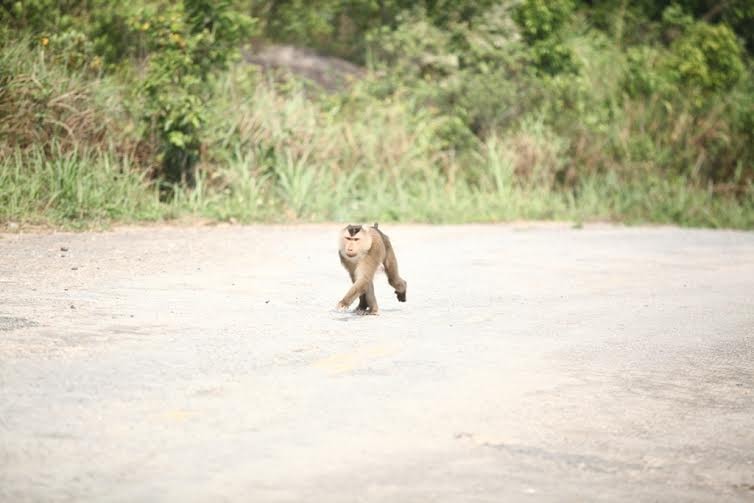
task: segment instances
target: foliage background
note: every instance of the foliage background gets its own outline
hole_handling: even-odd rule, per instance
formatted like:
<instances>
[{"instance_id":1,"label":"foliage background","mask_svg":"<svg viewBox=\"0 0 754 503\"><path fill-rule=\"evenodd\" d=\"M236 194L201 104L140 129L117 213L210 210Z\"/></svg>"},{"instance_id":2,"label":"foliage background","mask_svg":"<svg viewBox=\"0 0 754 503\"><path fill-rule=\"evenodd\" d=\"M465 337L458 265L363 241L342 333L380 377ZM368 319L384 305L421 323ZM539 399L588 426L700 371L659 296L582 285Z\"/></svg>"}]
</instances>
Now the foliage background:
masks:
<instances>
[{"instance_id":1,"label":"foliage background","mask_svg":"<svg viewBox=\"0 0 754 503\"><path fill-rule=\"evenodd\" d=\"M85 226L115 220L164 219L187 215L242 221L337 220L490 221L520 218L600 219L754 228L754 1L512 0L508 1L388 0L207 0L110 2L105 0L0 0L0 220ZM344 59L365 69L334 90L283 72L263 72L246 61L273 44L288 44Z\"/></svg>"}]
</instances>

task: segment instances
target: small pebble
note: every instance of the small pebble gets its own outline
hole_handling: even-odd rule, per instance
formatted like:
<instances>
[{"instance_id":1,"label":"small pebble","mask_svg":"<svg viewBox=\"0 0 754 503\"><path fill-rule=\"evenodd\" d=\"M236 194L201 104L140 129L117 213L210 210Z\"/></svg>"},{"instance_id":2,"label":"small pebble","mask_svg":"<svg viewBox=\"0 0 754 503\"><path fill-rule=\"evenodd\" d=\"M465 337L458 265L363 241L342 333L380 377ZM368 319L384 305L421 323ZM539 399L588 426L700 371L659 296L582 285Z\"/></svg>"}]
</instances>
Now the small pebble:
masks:
<instances>
[{"instance_id":1,"label":"small pebble","mask_svg":"<svg viewBox=\"0 0 754 503\"><path fill-rule=\"evenodd\" d=\"M60 251L65 252L66 252L70 249L67 247L60 247Z\"/></svg>"}]
</instances>

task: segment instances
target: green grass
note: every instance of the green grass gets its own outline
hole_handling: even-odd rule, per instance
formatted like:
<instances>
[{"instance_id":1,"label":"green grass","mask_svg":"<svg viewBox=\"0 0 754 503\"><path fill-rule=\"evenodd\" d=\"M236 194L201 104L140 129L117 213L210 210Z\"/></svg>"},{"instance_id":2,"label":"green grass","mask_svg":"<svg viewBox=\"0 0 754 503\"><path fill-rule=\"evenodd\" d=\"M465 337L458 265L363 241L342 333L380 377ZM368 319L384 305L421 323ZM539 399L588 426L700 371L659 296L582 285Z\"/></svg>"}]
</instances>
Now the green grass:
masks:
<instances>
[{"instance_id":1,"label":"green grass","mask_svg":"<svg viewBox=\"0 0 754 503\"><path fill-rule=\"evenodd\" d=\"M754 229L754 190L741 200L721 197L708 190L691 187L682 179L645 178L627 183L610 176L592 177L568 191L521 185L516 181L510 161L493 148L477 159L480 184L459 180L452 184L441 174L428 175L411 183L396 184L388 177L375 176L366 168L341 175L307 163L305 159L277 158L279 162L262 175L253 155L236 151L227 162L214 168L211 176L201 171L195 188L176 187L174 197L168 201L160 201L158 188L125 160L118 161L116 156L77 151L62 152L50 159L40 151L17 152L0 160L0 221L82 228L100 227L119 222L167 220L183 217L199 217L222 221L254 222L391 221L443 223L492 222L526 219L564 220L578 222L602 220L632 223L673 223L686 226L720 227Z\"/></svg>"},{"instance_id":2,"label":"green grass","mask_svg":"<svg viewBox=\"0 0 754 503\"><path fill-rule=\"evenodd\" d=\"M62 152L49 156L38 149L24 152L17 151L0 159L0 220L29 223L88 227L116 221L152 220L166 215L166 208L158 201L158 193L152 185L125 160L117 160L115 156L81 151Z\"/></svg>"}]
</instances>

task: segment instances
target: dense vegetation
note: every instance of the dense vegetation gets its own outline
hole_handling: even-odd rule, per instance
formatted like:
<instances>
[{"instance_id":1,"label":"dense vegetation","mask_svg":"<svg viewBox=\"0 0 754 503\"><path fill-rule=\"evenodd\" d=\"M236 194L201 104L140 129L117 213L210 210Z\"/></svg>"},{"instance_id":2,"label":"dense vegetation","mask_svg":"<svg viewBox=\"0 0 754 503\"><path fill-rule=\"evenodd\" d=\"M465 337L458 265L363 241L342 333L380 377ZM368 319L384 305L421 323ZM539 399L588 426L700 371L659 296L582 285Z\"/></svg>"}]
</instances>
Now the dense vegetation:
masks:
<instances>
[{"instance_id":1,"label":"dense vegetation","mask_svg":"<svg viewBox=\"0 0 754 503\"><path fill-rule=\"evenodd\" d=\"M0 0L0 221L89 224L117 220L158 219L189 215L244 221L299 220L394 220L444 222L489 221L519 218L606 219L754 228L754 0L605 1L567 0L420 0L207 0L110 2L105 0ZM291 44L348 60L369 70L334 91L296 77L265 74L241 58L271 43Z\"/></svg>"}]
</instances>

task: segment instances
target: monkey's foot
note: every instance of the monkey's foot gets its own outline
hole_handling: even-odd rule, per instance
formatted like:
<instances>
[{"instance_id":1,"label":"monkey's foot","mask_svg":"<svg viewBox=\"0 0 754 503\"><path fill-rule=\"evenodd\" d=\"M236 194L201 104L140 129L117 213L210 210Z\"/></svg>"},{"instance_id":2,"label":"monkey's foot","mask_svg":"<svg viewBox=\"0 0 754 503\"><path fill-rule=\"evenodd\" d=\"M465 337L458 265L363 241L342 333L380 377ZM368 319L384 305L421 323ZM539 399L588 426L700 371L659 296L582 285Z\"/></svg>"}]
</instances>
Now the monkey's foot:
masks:
<instances>
[{"instance_id":1,"label":"monkey's foot","mask_svg":"<svg viewBox=\"0 0 754 503\"><path fill-rule=\"evenodd\" d=\"M372 310L368 308L358 308L353 311L354 314L362 316L371 315L378 315L378 310Z\"/></svg>"},{"instance_id":2,"label":"monkey's foot","mask_svg":"<svg viewBox=\"0 0 754 503\"><path fill-rule=\"evenodd\" d=\"M395 293L399 302L406 302L406 290L400 292L396 290Z\"/></svg>"},{"instance_id":3,"label":"monkey's foot","mask_svg":"<svg viewBox=\"0 0 754 503\"><path fill-rule=\"evenodd\" d=\"M347 311L348 311L349 308L350 307L342 302L338 302L335 309L337 311L342 311L340 312Z\"/></svg>"}]
</instances>

